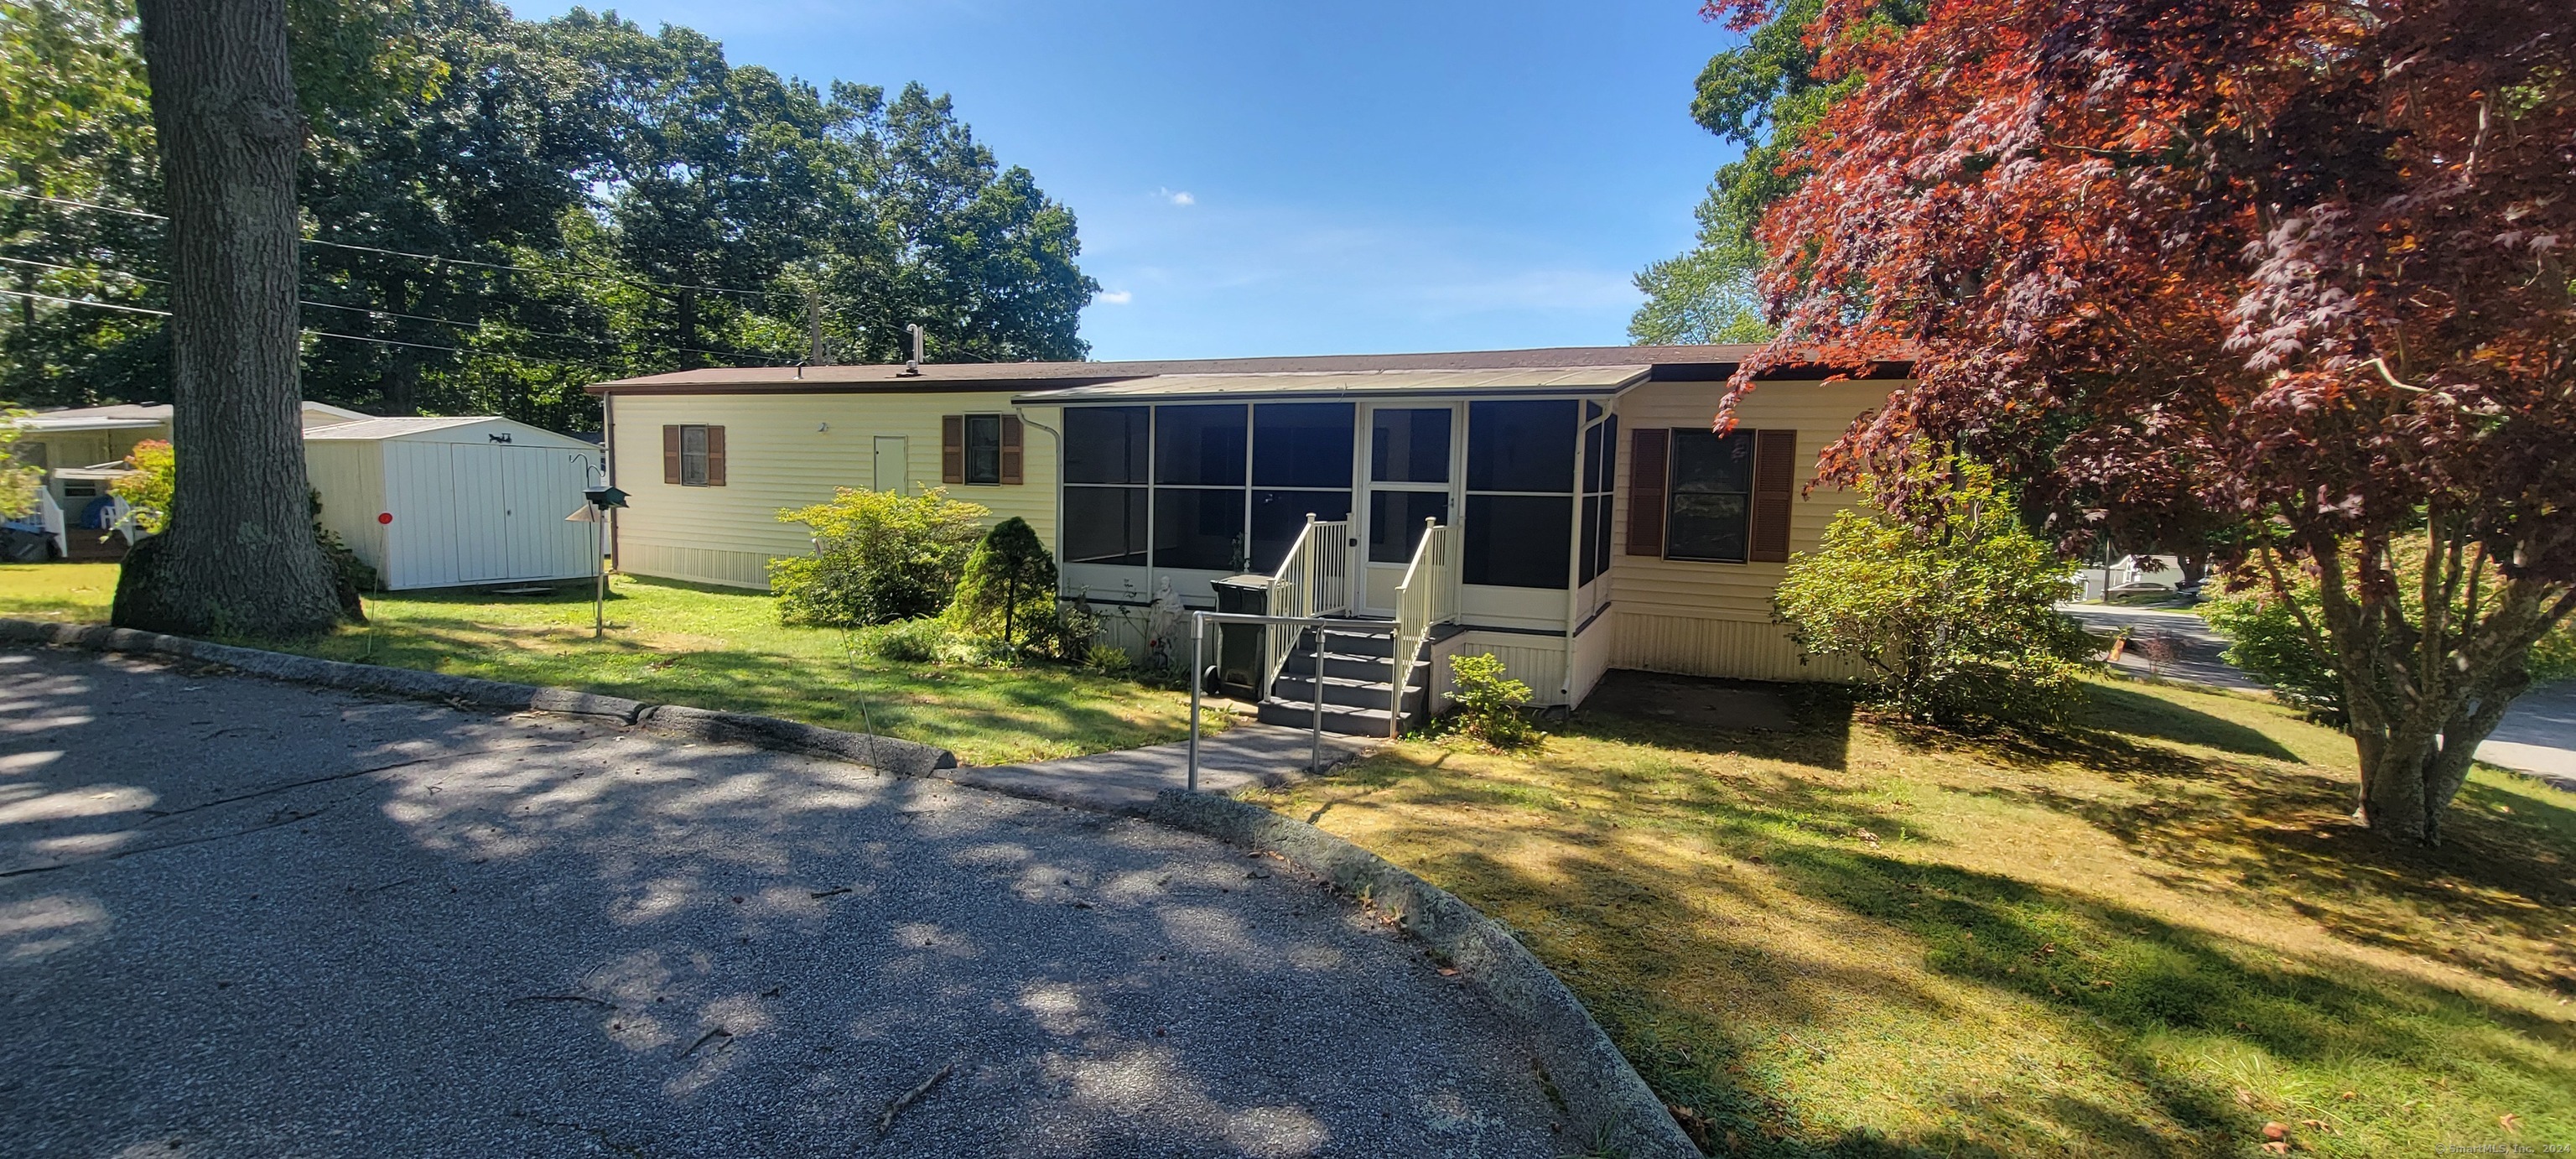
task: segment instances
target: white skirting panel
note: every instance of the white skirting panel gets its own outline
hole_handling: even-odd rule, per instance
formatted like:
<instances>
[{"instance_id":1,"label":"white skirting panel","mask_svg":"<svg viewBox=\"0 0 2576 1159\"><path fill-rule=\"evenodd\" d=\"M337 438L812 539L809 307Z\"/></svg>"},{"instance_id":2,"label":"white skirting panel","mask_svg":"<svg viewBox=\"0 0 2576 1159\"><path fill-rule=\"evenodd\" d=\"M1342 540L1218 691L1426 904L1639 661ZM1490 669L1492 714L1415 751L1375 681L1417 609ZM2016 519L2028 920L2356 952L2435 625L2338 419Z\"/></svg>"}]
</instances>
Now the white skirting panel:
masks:
<instances>
[{"instance_id":1,"label":"white skirting panel","mask_svg":"<svg viewBox=\"0 0 2576 1159\"><path fill-rule=\"evenodd\" d=\"M1568 703L1563 690L1566 658L1563 637L1501 632L1483 632L1470 630L1433 645L1430 649L1433 713L1446 711L1453 699L1449 660L1452 656L1490 653L1502 661L1509 676L1527 683L1534 693L1532 703L1543 707Z\"/></svg>"},{"instance_id":2,"label":"white skirting panel","mask_svg":"<svg viewBox=\"0 0 2576 1159\"><path fill-rule=\"evenodd\" d=\"M618 546L619 569L626 574L671 579L724 586L769 590L767 565L772 556L760 553L677 546L641 541L629 533Z\"/></svg>"},{"instance_id":3,"label":"white skirting panel","mask_svg":"<svg viewBox=\"0 0 2576 1159\"><path fill-rule=\"evenodd\" d=\"M1618 622L1613 667L1668 673L1770 681L1847 681L1861 677L1859 665L1842 660L1804 659L1784 628L1778 624L1654 614L1621 610L1612 612Z\"/></svg>"}]
</instances>

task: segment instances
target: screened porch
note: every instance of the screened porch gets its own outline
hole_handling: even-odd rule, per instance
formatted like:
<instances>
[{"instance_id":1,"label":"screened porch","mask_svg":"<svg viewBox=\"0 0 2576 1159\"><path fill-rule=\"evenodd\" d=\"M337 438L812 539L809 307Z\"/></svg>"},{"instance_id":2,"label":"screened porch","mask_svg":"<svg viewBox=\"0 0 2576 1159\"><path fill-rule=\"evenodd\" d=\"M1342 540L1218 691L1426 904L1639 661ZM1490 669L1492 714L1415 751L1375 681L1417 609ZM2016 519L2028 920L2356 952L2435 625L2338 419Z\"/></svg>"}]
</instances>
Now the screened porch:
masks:
<instances>
[{"instance_id":1,"label":"screened porch","mask_svg":"<svg viewBox=\"0 0 2576 1159\"><path fill-rule=\"evenodd\" d=\"M1213 382L1124 384L1050 392L1021 401L1062 405L1061 560L1066 593L1108 602L1149 602L1165 583L1190 607L1212 606L1211 582L1230 575L1276 571L1311 520L1347 524L1352 614L1389 618L1427 527L1442 526L1459 622L1493 628L1561 634L1606 599L1618 433L1612 398L1644 369L1625 367L1567 371L1475 373L1476 382L1442 381L1442 374L1225 376Z\"/></svg>"}]
</instances>

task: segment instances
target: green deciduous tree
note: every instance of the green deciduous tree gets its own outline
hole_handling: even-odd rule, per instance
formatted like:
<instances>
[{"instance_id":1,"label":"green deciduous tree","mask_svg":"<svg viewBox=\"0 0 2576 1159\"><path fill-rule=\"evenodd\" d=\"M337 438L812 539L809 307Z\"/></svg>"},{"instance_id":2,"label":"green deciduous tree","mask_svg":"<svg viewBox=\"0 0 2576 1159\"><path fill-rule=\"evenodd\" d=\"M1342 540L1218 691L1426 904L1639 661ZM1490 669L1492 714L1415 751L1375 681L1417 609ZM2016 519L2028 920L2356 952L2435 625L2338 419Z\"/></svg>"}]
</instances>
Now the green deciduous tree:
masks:
<instances>
[{"instance_id":1,"label":"green deciduous tree","mask_svg":"<svg viewBox=\"0 0 2576 1159\"><path fill-rule=\"evenodd\" d=\"M1079 271L1076 220L1022 169L1002 167L939 95L838 82L821 87L727 59L720 43L683 27L648 33L630 21L577 9L553 21L521 22L491 0L290 0L293 63L306 133L297 161L305 396L380 413L497 413L563 430L597 425L597 404L580 389L597 380L710 364L780 364L806 356L808 294L819 302L838 361L900 359L908 323L926 327L934 360L1080 359L1079 313L1097 287ZM0 289L167 310L164 232L146 83L128 0L0 0L0 178L13 190L107 206L105 210L0 196ZM169 398L166 331L158 317L17 298L0 304L0 398L58 405Z\"/></svg>"},{"instance_id":2,"label":"green deciduous tree","mask_svg":"<svg viewBox=\"0 0 2576 1159\"><path fill-rule=\"evenodd\" d=\"M38 489L42 486L43 470L22 461L19 447L24 437L21 421L32 413L22 408L0 407L0 518L14 518L38 507Z\"/></svg>"},{"instance_id":3,"label":"green deciduous tree","mask_svg":"<svg viewBox=\"0 0 2576 1159\"><path fill-rule=\"evenodd\" d=\"M129 503L135 528L145 535L158 534L168 523L175 488L176 462L172 444L165 440L142 440L132 447L123 463L135 472L114 480L110 485L111 492Z\"/></svg>"},{"instance_id":4,"label":"green deciduous tree","mask_svg":"<svg viewBox=\"0 0 2576 1159\"><path fill-rule=\"evenodd\" d=\"M1807 654L1856 660L1870 672L1873 689L1886 703L1918 720L1953 726L2001 722L2048 726L2065 722L2082 703L2079 673L2093 646L2081 629L2053 608L2077 589L2069 565L2021 524L2010 498L1997 489L1991 468L1965 459L1927 457L1907 482L1917 504L1905 521L1857 507L1836 514L1816 552L1793 555L1776 595L1777 614Z\"/></svg>"},{"instance_id":5,"label":"green deciduous tree","mask_svg":"<svg viewBox=\"0 0 2576 1159\"><path fill-rule=\"evenodd\" d=\"M1649 267L1634 280L1647 299L1630 321L1631 339L1644 344L1761 342L1775 333L1763 314L1756 279L1768 258L1754 233L1768 207L1796 188L1806 171L1796 152L1801 139L1835 101L1855 87L1851 80L1831 81L1817 74L1818 50L1806 37L1822 6L1822 0L1786 0L1759 22L1734 22L1747 35L1746 44L1714 54L1697 79L1690 113L1709 132L1743 149L1742 157L1719 168L1695 213L1699 228L1693 249ZM1919 23L1926 0L1878 0L1878 19L1891 27ZM1712 4L1703 13L1713 18L1723 14Z\"/></svg>"}]
</instances>

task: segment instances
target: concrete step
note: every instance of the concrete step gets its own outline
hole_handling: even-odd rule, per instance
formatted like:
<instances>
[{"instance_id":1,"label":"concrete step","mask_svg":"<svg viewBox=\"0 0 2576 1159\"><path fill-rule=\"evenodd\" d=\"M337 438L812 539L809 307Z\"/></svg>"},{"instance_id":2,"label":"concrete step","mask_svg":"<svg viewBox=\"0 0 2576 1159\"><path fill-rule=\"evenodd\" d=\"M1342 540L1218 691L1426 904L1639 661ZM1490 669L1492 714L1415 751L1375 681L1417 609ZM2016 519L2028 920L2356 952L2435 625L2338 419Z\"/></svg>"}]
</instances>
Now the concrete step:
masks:
<instances>
[{"instance_id":1,"label":"concrete step","mask_svg":"<svg viewBox=\"0 0 2576 1159\"><path fill-rule=\"evenodd\" d=\"M1323 706L1322 725L1325 732L1341 735L1382 737L1388 735L1388 714L1384 708L1366 708L1328 703ZM1314 702L1289 700L1274 696L1264 699L1257 708L1257 718L1263 723L1308 730L1314 726ZM1408 714L1403 725L1409 729L1418 725L1418 717Z\"/></svg>"},{"instance_id":2,"label":"concrete step","mask_svg":"<svg viewBox=\"0 0 2576 1159\"><path fill-rule=\"evenodd\" d=\"M1387 657L1328 651L1323 658L1323 674L1328 677L1389 682L1394 665ZM1315 658L1311 652L1298 652L1286 657L1282 666L1283 675L1311 676L1316 671ZM1427 661L1414 661L1406 681L1408 685L1418 686L1424 683L1429 666Z\"/></svg>"},{"instance_id":3,"label":"concrete step","mask_svg":"<svg viewBox=\"0 0 2576 1159\"><path fill-rule=\"evenodd\" d=\"M1328 632L1325 649L1329 653L1383 657L1391 657L1394 647L1394 632L1391 624L1385 632L1364 634L1339 631ZM1297 651L1310 654L1314 647L1313 633L1309 631L1300 634Z\"/></svg>"},{"instance_id":4,"label":"concrete step","mask_svg":"<svg viewBox=\"0 0 2576 1159\"><path fill-rule=\"evenodd\" d=\"M1328 676L1322 678L1322 699L1329 704L1382 709L1388 706L1393 687L1385 681ZM1272 694L1288 700L1312 701L1317 683L1311 676L1283 674L1273 687ZM1421 710L1427 694L1419 684L1405 688L1402 704L1408 715L1417 715Z\"/></svg>"}]
</instances>

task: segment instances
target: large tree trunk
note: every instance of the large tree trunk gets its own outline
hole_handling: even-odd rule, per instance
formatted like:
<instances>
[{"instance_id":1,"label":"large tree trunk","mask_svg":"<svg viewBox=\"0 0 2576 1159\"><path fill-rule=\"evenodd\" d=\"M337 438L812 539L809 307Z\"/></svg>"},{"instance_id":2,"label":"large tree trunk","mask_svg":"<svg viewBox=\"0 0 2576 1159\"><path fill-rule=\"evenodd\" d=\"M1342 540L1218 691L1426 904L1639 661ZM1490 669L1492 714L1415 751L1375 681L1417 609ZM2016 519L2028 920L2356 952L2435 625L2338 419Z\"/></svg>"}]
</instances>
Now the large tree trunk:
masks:
<instances>
[{"instance_id":1,"label":"large tree trunk","mask_svg":"<svg viewBox=\"0 0 2576 1159\"><path fill-rule=\"evenodd\" d=\"M289 66L285 0L141 0L142 37L169 212L173 437L178 453L172 517L155 550L135 553L120 580L112 619L122 626L191 633L289 637L326 630L341 618L331 573L311 529L299 410L297 214L293 181L302 132Z\"/></svg>"},{"instance_id":2,"label":"large tree trunk","mask_svg":"<svg viewBox=\"0 0 2576 1159\"><path fill-rule=\"evenodd\" d=\"M2504 577L2485 601L2472 588L2463 617L2438 569L2445 555L2438 544L2429 552L2414 620L2385 580L2375 592L2357 581L2329 539L2318 538L2326 547L2314 551L2327 648L2343 684L2348 728L2356 743L2361 782L2357 815L2371 829L2426 845L2440 844L2446 811L2467 778L2477 747L2496 729L2512 702L2530 687L2529 656L2541 637L2564 620L2575 597L2562 585L2532 577ZM2453 578L2466 578L2483 570L2482 550Z\"/></svg>"},{"instance_id":3,"label":"large tree trunk","mask_svg":"<svg viewBox=\"0 0 2576 1159\"><path fill-rule=\"evenodd\" d=\"M2436 719L2429 708L2413 708L2392 720L2365 727L2361 713L2353 717L2362 778L2358 815L2369 828L2428 845L2440 844L2442 820L2452 800L2465 783L2477 747L2495 730L2513 699L2529 687L2529 679L2518 666Z\"/></svg>"}]
</instances>

